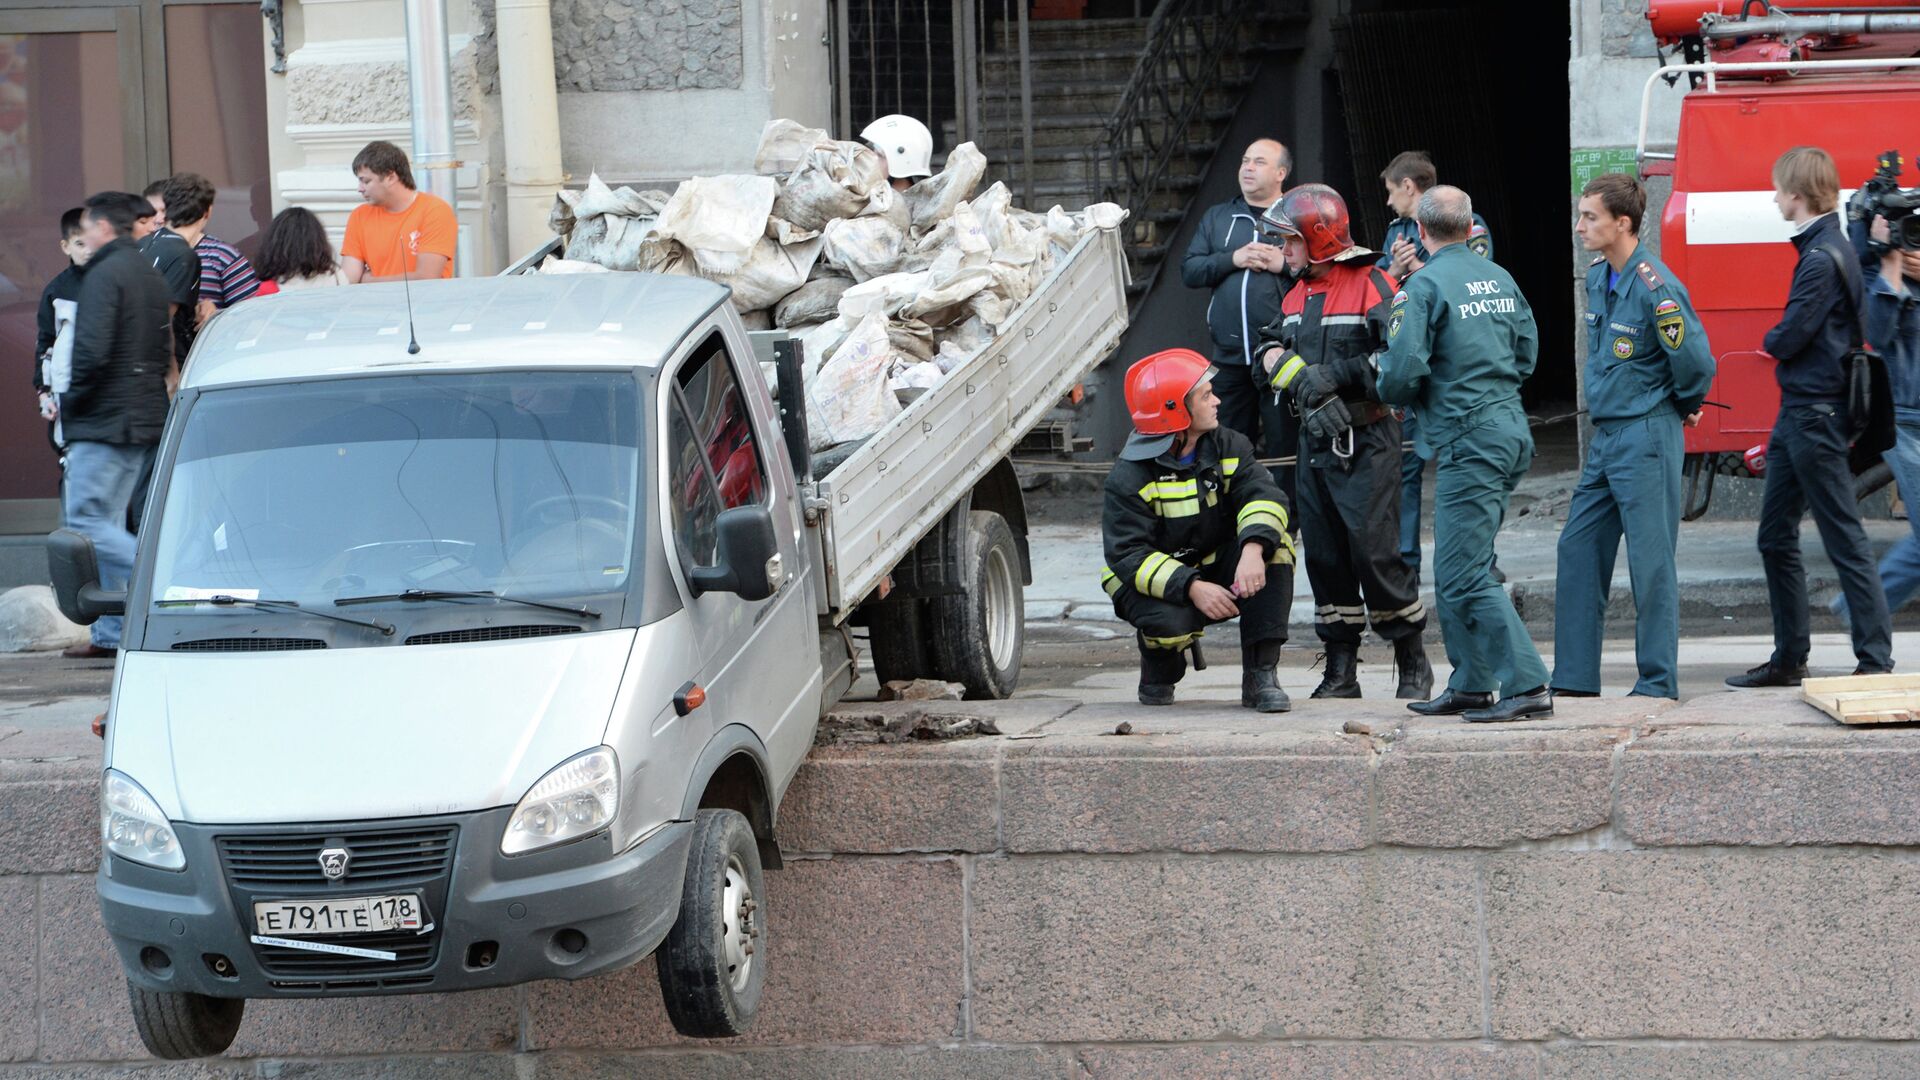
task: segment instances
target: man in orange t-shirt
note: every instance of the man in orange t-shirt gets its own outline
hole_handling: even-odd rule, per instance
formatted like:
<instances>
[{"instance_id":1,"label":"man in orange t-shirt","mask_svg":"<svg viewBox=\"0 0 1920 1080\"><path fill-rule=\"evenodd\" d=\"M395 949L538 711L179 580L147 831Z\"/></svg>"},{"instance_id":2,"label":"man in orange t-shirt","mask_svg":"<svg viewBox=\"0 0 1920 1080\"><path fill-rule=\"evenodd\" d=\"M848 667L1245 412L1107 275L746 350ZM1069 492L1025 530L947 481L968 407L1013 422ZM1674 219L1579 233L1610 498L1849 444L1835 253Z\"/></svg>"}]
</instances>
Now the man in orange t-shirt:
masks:
<instances>
[{"instance_id":1,"label":"man in orange t-shirt","mask_svg":"<svg viewBox=\"0 0 1920 1080\"><path fill-rule=\"evenodd\" d=\"M362 149L352 162L360 193L367 203L350 213L340 251L342 268L350 283L453 277L457 240L457 221L453 208L437 196L416 190L407 155L392 143L375 140Z\"/></svg>"}]
</instances>

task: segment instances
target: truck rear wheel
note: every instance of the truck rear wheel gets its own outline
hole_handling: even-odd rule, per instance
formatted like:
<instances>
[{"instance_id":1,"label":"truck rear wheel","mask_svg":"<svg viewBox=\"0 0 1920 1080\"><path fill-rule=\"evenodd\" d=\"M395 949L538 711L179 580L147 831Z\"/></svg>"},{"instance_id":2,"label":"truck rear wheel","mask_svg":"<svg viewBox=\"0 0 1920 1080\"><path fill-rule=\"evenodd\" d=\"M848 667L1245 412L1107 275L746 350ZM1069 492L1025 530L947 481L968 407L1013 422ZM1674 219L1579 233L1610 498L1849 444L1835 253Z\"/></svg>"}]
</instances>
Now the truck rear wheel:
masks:
<instances>
[{"instance_id":1,"label":"truck rear wheel","mask_svg":"<svg viewBox=\"0 0 1920 1080\"><path fill-rule=\"evenodd\" d=\"M130 1006L138 1034L148 1051L160 1058L177 1060L218 1055L230 1047L241 1024L245 1004L244 999L227 999L186 992L159 992L146 990L128 983Z\"/></svg>"},{"instance_id":2,"label":"truck rear wheel","mask_svg":"<svg viewBox=\"0 0 1920 1080\"><path fill-rule=\"evenodd\" d=\"M1024 641L1024 597L1019 550L1010 526L1000 514L989 511L970 512L967 533L958 578L964 589L959 595L936 597L930 603L933 645L943 678L964 684L969 699L999 699L1011 696L1018 684Z\"/></svg>"},{"instance_id":3,"label":"truck rear wheel","mask_svg":"<svg viewBox=\"0 0 1920 1080\"><path fill-rule=\"evenodd\" d=\"M764 892L758 844L746 817L731 809L701 809L696 816L678 920L656 953L656 965L666 1010L677 1031L690 1037L715 1038L742 1035L753 1020L765 981L765 916L760 907Z\"/></svg>"}]
</instances>

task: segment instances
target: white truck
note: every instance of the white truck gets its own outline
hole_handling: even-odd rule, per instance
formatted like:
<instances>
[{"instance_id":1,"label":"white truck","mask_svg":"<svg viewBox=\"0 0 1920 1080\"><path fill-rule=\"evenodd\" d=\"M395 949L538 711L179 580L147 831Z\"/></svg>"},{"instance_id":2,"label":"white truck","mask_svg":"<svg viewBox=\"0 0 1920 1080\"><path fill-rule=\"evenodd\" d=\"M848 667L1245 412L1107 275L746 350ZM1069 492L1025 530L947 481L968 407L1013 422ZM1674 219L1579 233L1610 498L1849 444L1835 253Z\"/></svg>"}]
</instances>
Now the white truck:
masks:
<instances>
[{"instance_id":1,"label":"white truck","mask_svg":"<svg viewBox=\"0 0 1920 1080\"><path fill-rule=\"evenodd\" d=\"M609 972L655 952L668 1016L690 1036L736 1035L751 1022L765 977L762 867L778 868L777 810L825 712L854 680L850 622L869 622L882 675L957 679L978 697L1010 694L1020 670L1026 517L1008 452L1117 343L1125 323L1125 266L1115 230L1086 234L988 345L821 476L807 454L797 350L778 336L749 336L720 286L699 279L636 274L528 275L296 292L240 305L212 320L197 343L162 443L132 579L124 591L102 588L90 540L56 531L48 549L62 608L79 622L125 613L106 731L98 892L144 1044L162 1058L219 1054L235 1037L246 999L443 992ZM779 364L777 401L755 357Z\"/></svg>"}]
</instances>

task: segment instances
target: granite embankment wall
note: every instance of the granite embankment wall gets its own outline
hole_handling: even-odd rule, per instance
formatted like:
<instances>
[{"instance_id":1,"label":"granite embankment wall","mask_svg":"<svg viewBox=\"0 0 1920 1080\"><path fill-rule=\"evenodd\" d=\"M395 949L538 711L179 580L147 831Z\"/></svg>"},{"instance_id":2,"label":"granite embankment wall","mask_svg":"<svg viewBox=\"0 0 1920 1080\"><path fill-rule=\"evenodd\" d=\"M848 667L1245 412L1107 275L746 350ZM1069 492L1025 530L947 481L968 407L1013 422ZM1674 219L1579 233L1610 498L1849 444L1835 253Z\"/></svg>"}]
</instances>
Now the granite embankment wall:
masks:
<instances>
[{"instance_id":1,"label":"granite embankment wall","mask_svg":"<svg viewBox=\"0 0 1920 1080\"><path fill-rule=\"evenodd\" d=\"M1005 736L939 743L822 746L803 770L782 816L788 869L769 875L770 984L752 1036L720 1045L679 1040L665 1021L649 961L616 976L446 997L254 1003L229 1057L192 1065L144 1062L94 900L97 746L29 734L0 739L0 1053L0 1077L495 1077L1120 1078L1911 1078L1920 1068L1920 729L1843 730L1786 694L1712 695L1678 707L1632 700L1564 702L1555 720L1494 730L1393 718L1394 702L1312 703L1276 720L1196 704L1154 711L1035 698L990 707ZM1375 733L1341 734L1345 719Z\"/></svg>"}]
</instances>

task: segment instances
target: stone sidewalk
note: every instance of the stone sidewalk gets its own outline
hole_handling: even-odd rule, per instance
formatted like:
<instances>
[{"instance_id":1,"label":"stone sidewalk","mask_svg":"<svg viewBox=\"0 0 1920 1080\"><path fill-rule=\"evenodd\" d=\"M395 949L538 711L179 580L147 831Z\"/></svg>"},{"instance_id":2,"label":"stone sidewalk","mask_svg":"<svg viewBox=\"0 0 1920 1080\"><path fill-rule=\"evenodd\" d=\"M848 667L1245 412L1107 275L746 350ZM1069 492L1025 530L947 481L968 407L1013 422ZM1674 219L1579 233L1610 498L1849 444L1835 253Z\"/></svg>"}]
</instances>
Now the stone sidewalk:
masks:
<instances>
[{"instance_id":1,"label":"stone sidewalk","mask_svg":"<svg viewBox=\"0 0 1920 1080\"><path fill-rule=\"evenodd\" d=\"M0 739L0 1000L13 1023L0 1028L1 1077L782 1077L809 1080L909 1077L1612 1078L1912 1077L1920 1074L1920 728L1843 729L1786 692L1708 694L1681 705L1620 698L1564 702L1553 720L1491 729L1414 718L1390 702L1326 702L1277 718L1201 700L1162 710L1036 696L999 703L847 705L838 720L855 726L915 708L994 718L1003 736L911 745L822 744L801 771L780 816L789 869L769 875L770 980L757 1026L744 1040L691 1044L667 1026L649 962L610 977L452 996L253 1003L232 1056L204 1065L144 1065L95 904L97 745L53 729Z\"/></svg>"}]
</instances>

